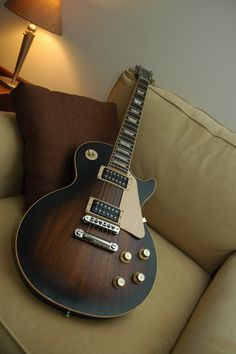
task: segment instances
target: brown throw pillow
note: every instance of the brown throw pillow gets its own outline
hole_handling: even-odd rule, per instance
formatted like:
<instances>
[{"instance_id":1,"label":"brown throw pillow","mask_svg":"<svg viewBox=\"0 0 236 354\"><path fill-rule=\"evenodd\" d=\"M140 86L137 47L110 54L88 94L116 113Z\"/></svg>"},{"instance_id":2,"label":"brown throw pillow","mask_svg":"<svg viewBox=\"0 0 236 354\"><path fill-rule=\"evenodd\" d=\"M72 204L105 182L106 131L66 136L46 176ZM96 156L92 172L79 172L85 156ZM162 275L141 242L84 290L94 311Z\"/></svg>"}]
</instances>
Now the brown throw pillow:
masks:
<instances>
[{"instance_id":1,"label":"brown throw pillow","mask_svg":"<svg viewBox=\"0 0 236 354\"><path fill-rule=\"evenodd\" d=\"M74 168L73 159L76 148L81 144L85 142L95 140L113 144L118 133L119 126L115 104L111 103L100 102L90 98L59 92L55 92L35 85L22 83L17 88L12 91L12 98L20 130L24 144L24 182L25 204L27 208L43 195L51 191L64 186L72 182L74 178Z\"/></svg>"}]
</instances>

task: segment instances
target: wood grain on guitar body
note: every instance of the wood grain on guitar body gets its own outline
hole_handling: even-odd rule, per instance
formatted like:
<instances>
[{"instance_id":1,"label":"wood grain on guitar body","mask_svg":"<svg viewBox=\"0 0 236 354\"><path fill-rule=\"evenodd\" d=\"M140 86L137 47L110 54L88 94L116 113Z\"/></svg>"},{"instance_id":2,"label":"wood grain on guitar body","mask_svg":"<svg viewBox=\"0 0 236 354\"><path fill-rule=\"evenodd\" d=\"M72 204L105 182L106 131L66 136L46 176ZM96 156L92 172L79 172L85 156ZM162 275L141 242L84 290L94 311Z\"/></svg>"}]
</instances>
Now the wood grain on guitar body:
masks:
<instances>
[{"instance_id":1,"label":"wood grain on guitar body","mask_svg":"<svg viewBox=\"0 0 236 354\"><path fill-rule=\"evenodd\" d=\"M147 91L152 74L141 67L137 67L137 84L134 91L114 147L100 142L89 142L78 147L74 156L75 179L70 185L52 192L41 198L34 204L24 216L17 233L15 245L15 253L17 266L23 279L28 287L38 296L63 311L68 315L71 313L94 317L108 318L122 315L130 311L140 304L148 295L155 281L157 265L155 248L149 231L141 213L142 206L155 190L155 180L151 179L146 181L137 179L130 171L130 166Z\"/></svg>"}]
</instances>

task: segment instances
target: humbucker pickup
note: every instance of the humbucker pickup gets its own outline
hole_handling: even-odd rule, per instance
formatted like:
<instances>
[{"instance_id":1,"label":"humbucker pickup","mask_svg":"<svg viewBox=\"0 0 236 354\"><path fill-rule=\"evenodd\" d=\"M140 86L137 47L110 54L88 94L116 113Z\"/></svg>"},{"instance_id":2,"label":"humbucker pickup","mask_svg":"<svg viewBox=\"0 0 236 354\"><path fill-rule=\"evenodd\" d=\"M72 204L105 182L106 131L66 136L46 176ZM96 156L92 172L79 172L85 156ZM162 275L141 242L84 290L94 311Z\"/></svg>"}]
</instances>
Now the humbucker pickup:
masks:
<instances>
[{"instance_id":1,"label":"humbucker pickup","mask_svg":"<svg viewBox=\"0 0 236 354\"><path fill-rule=\"evenodd\" d=\"M98 215L106 219L107 219L111 220L116 223L119 223L120 216L121 214L121 210L115 206L103 201L90 197L89 201L86 208L86 212Z\"/></svg>"},{"instance_id":2,"label":"humbucker pickup","mask_svg":"<svg viewBox=\"0 0 236 354\"><path fill-rule=\"evenodd\" d=\"M123 189L127 189L129 182L129 177L105 166L102 165L98 173L98 178L105 181L109 182Z\"/></svg>"}]
</instances>

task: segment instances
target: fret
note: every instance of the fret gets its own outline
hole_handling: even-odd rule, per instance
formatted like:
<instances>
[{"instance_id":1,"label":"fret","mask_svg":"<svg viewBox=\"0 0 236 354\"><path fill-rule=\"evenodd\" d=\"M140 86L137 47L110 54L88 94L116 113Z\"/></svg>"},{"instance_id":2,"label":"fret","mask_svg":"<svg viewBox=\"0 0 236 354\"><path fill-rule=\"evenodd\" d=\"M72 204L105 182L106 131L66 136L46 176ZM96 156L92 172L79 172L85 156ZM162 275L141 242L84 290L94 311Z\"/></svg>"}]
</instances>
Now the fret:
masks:
<instances>
[{"instance_id":1,"label":"fret","mask_svg":"<svg viewBox=\"0 0 236 354\"><path fill-rule=\"evenodd\" d=\"M137 119L138 120L140 120L140 115L138 115L134 113L130 110L128 110L127 116L131 116Z\"/></svg>"},{"instance_id":2,"label":"fret","mask_svg":"<svg viewBox=\"0 0 236 354\"><path fill-rule=\"evenodd\" d=\"M132 131L131 129L124 129L126 128L122 129L121 134L121 138L129 142L132 141L134 141L137 133L137 129Z\"/></svg>"},{"instance_id":3,"label":"fret","mask_svg":"<svg viewBox=\"0 0 236 354\"><path fill-rule=\"evenodd\" d=\"M134 99L135 98L141 101L143 105L144 102L144 98L146 98L142 95L140 93L139 95L137 91L134 95Z\"/></svg>"},{"instance_id":4,"label":"fret","mask_svg":"<svg viewBox=\"0 0 236 354\"><path fill-rule=\"evenodd\" d=\"M137 133L138 129L138 125L135 124L130 122L128 122L124 124L124 128L125 128L129 130L135 134Z\"/></svg>"},{"instance_id":5,"label":"fret","mask_svg":"<svg viewBox=\"0 0 236 354\"><path fill-rule=\"evenodd\" d=\"M133 97L134 102L136 100L140 101L141 104L145 103L144 102L144 100L145 96L143 95L141 95L136 92Z\"/></svg>"},{"instance_id":6,"label":"fret","mask_svg":"<svg viewBox=\"0 0 236 354\"><path fill-rule=\"evenodd\" d=\"M112 164L111 162L110 166L117 168L117 166L124 172L128 172L128 166L126 164L119 161L115 159L113 159Z\"/></svg>"},{"instance_id":7,"label":"fret","mask_svg":"<svg viewBox=\"0 0 236 354\"><path fill-rule=\"evenodd\" d=\"M129 142L126 141L122 139L120 139L120 145L122 145L128 148L132 149L133 147L133 145Z\"/></svg>"},{"instance_id":8,"label":"fret","mask_svg":"<svg viewBox=\"0 0 236 354\"><path fill-rule=\"evenodd\" d=\"M122 136L122 140L123 139L127 140L125 141L131 144L132 145L132 149L133 148L135 140L135 138L130 138L126 136Z\"/></svg>"},{"instance_id":9,"label":"fret","mask_svg":"<svg viewBox=\"0 0 236 354\"><path fill-rule=\"evenodd\" d=\"M132 108L134 108L138 110L138 111L142 111L142 106L139 105L133 102L132 103Z\"/></svg>"},{"instance_id":10,"label":"fret","mask_svg":"<svg viewBox=\"0 0 236 354\"><path fill-rule=\"evenodd\" d=\"M126 129L124 129L124 132L125 134L130 136L133 137L135 136L135 133L130 130Z\"/></svg>"},{"instance_id":11,"label":"fret","mask_svg":"<svg viewBox=\"0 0 236 354\"><path fill-rule=\"evenodd\" d=\"M128 136L122 135L122 139L126 141L126 142L131 144L132 145L132 149L133 148L135 140L135 136L132 140L132 138Z\"/></svg>"},{"instance_id":12,"label":"fret","mask_svg":"<svg viewBox=\"0 0 236 354\"><path fill-rule=\"evenodd\" d=\"M143 105L143 101L142 101L139 99L135 97L134 96L134 101L133 99L134 104L139 105L137 106L142 106Z\"/></svg>"},{"instance_id":13,"label":"fret","mask_svg":"<svg viewBox=\"0 0 236 354\"><path fill-rule=\"evenodd\" d=\"M125 162L128 163L129 163L129 158L123 156L117 153L115 153L114 156L120 160Z\"/></svg>"},{"instance_id":14,"label":"fret","mask_svg":"<svg viewBox=\"0 0 236 354\"><path fill-rule=\"evenodd\" d=\"M131 152L123 148L119 147L117 147L116 150L121 153L125 155L130 157L131 156Z\"/></svg>"},{"instance_id":15,"label":"fret","mask_svg":"<svg viewBox=\"0 0 236 354\"><path fill-rule=\"evenodd\" d=\"M138 129L138 125L128 121L124 123L124 128L128 128L126 129L133 131L135 133L136 133Z\"/></svg>"}]
</instances>

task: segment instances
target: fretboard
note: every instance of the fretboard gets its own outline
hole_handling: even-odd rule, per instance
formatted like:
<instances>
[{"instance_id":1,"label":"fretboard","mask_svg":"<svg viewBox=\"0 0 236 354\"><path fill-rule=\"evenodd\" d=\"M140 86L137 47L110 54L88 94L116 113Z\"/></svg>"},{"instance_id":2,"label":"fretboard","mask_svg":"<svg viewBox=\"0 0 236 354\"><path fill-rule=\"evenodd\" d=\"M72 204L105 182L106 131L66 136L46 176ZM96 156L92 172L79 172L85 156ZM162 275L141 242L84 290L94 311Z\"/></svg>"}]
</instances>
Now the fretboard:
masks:
<instances>
[{"instance_id":1,"label":"fretboard","mask_svg":"<svg viewBox=\"0 0 236 354\"><path fill-rule=\"evenodd\" d=\"M114 147L112 153L110 161L109 166L114 168L124 173L128 172L130 166L138 131L140 124L144 104L148 86L149 82L140 77L138 80L132 96L118 136Z\"/></svg>"}]
</instances>

